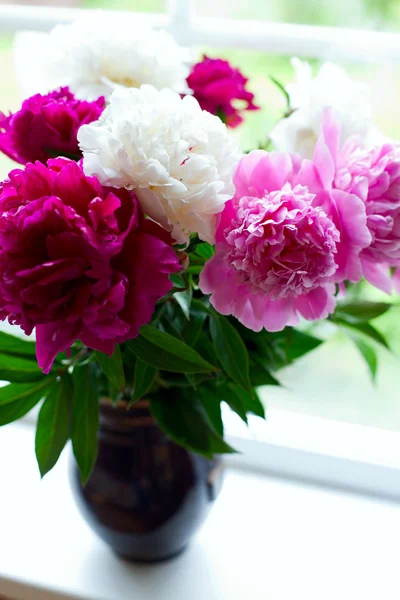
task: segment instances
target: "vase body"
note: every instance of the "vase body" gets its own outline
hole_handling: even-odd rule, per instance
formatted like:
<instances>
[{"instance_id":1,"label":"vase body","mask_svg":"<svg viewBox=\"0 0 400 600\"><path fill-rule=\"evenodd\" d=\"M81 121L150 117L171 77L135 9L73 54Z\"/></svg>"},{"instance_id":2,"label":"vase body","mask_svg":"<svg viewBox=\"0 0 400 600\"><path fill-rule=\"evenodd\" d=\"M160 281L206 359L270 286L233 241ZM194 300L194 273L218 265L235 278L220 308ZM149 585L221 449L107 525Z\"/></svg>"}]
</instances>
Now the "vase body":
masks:
<instances>
[{"instance_id":1,"label":"vase body","mask_svg":"<svg viewBox=\"0 0 400 600\"><path fill-rule=\"evenodd\" d=\"M160 429L150 414L146 402L140 401L128 410L124 407L115 408L106 404L100 406L99 448L97 461L92 474L85 487L81 486L77 467L72 468L72 482L82 514L93 529L119 555L133 560L153 562L169 558L181 552L191 537L203 522L220 489L222 481L222 470L220 458L210 460L195 454L172 442Z\"/></svg>"}]
</instances>

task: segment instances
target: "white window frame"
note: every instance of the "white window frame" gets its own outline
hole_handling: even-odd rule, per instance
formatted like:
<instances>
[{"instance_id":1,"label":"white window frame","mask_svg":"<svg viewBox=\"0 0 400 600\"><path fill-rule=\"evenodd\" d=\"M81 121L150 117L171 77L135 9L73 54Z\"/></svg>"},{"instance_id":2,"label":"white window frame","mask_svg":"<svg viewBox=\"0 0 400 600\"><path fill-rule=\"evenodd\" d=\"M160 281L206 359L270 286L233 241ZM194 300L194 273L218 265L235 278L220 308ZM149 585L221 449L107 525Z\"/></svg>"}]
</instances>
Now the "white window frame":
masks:
<instances>
[{"instance_id":1,"label":"white window frame","mask_svg":"<svg viewBox=\"0 0 400 600\"><path fill-rule=\"evenodd\" d=\"M400 500L400 433L386 431L375 428L336 422L278 410L270 410L268 424L255 418L248 430L237 423L231 415L226 418L229 442L243 453L227 459L239 466L331 486L337 486L359 492ZM400 62L400 38L399 34L303 25L196 17L193 10L193 0L166 0L166 12L161 14L134 13L154 27L168 29L179 43L188 46L214 46L225 48L252 50L279 55L297 56L327 60L366 62ZM87 10L77 9L13 5L0 5L0 34L10 34L20 30L48 30L59 23L68 23Z\"/></svg>"}]
</instances>

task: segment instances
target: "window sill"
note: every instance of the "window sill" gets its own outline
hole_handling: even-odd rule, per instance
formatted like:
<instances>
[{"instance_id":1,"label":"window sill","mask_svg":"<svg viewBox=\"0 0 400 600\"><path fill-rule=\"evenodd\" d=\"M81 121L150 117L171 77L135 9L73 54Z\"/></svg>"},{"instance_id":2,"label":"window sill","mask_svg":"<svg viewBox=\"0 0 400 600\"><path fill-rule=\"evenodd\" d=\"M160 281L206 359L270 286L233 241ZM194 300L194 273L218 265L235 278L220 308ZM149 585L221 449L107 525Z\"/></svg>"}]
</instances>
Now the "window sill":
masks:
<instances>
[{"instance_id":1,"label":"window sill","mask_svg":"<svg viewBox=\"0 0 400 600\"><path fill-rule=\"evenodd\" d=\"M243 598L285 600L306 597L310 600L352 598L398 600L397 541L400 535L400 505L274 478L228 466L224 488L206 524L195 538L187 552L174 560L154 566L134 565L116 558L106 546L95 537L81 518L72 499L67 476L68 451L64 453L57 468L41 482L34 459L32 427L18 424L1 429L0 452L3 459L0 466L1 496L0 527L0 594L16 600L122 600L136 598L143 600L238 600Z\"/></svg>"}]
</instances>

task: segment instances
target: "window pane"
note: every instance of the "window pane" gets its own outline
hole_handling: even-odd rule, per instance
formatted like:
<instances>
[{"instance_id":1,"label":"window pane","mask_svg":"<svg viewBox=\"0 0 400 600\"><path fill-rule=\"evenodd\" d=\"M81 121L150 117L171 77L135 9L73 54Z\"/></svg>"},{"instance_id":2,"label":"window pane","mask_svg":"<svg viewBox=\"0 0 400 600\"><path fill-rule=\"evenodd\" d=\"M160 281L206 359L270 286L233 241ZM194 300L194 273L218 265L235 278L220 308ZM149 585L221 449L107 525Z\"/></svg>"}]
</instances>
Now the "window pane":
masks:
<instances>
[{"instance_id":1,"label":"window pane","mask_svg":"<svg viewBox=\"0 0 400 600\"><path fill-rule=\"evenodd\" d=\"M335 2L331 0L285 0L278 2L271 0L236 0L229 2L225 0L193 0L197 16L216 17L238 19L262 19L271 21L302 24L309 24L369 29L399 30L400 24L400 6L397 0L339 0Z\"/></svg>"},{"instance_id":2,"label":"window pane","mask_svg":"<svg viewBox=\"0 0 400 600\"><path fill-rule=\"evenodd\" d=\"M109 0L83 0L77 4L83 8L90 8L99 9L97 8L112 10L120 10L142 12L165 12L165 0L114 0L111 4Z\"/></svg>"},{"instance_id":3,"label":"window pane","mask_svg":"<svg viewBox=\"0 0 400 600\"><path fill-rule=\"evenodd\" d=\"M282 93L270 79L270 75L285 85L293 80L294 74L289 57L281 57L262 53L239 50L217 50L213 48L204 48L199 51L199 57L204 53L208 56L225 58L231 62L232 66L240 68L245 76L249 78L248 87L255 95L255 102L261 106L261 110L245 113L245 122L235 133L239 138L243 150L248 150L267 140L269 130L285 111L285 100ZM365 82L370 86L371 90L374 120L384 134L393 138L400 139L400 123L398 117L398 99L400 92L400 64L385 64L363 65L351 63L341 63L341 65L352 78ZM309 60L317 73L319 62L315 60Z\"/></svg>"},{"instance_id":4,"label":"window pane","mask_svg":"<svg viewBox=\"0 0 400 600\"><path fill-rule=\"evenodd\" d=\"M12 36L0 36L0 76L2 84L1 85L1 100L0 111L5 113L18 107L18 94L11 48L12 48ZM5 176L16 164L0 153L0 180L2 180Z\"/></svg>"},{"instance_id":5,"label":"window pane","mask_svg":"<svg viewBox=\"0 0 400 600\"><path fill-rule=\"evenodd\" d=\"M19 4L44 6L67 7L93 9L124 10L128 11L147 12L165 12L165 0L113 0L113 3L108 0L18 0L14 2L11 0L0 0L0 4Z\"/></svg>"},{"instance_id":6,"label":"window pane","mask_svg":"<svg viewBox=\"0 0 400 600\"><path fill-rule=\"evenodd\" d=\"M284 387L280 388L263 388L261 396L267 408L284 409L319 417L393 430L400 431L400 408L398 388L400 323L400 309L396 308L373 323L387 337L393 353L378 348L378 376L376 384L372 383L368 369L352 343L342 335L338 334L309 355L281 372L279 378ZM381 300L388 301L387 296L382 296Z\"/></svg>"}]
</instances>

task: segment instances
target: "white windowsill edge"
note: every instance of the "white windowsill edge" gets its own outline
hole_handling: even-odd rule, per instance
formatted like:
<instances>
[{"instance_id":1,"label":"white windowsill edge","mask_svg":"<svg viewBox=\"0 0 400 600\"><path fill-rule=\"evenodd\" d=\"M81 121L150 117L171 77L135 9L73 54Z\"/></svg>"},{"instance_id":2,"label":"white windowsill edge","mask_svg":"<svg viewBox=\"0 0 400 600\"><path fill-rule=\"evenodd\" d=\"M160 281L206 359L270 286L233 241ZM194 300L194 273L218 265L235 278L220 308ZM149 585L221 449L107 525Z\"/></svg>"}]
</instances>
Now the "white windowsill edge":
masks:
<instances>
[{"instance_id":1,"label":"white windowsill edge","mask_svg":"<svg viewBox=\"0 0 400 600\"><path fill-rule=\"evenodd\" d=\"M239 453L235 455L227 455L225 459L227 464L291 479L295 479L320 485L336 487L363 494L370 494L400 502L400 433L376 428L335 421L279 410L269 410L267 422L251 417L248 430L235 415L227 415L228 424L226 428L228 435L228 441Z\"/></svg>"},{"instance_id":2,"label":"white windowsill edge","mask_svg":"<svg viewBox=\"0 0 400 600\"><path fill-rule=\"evenodd\" d=\"M64 452L57 467L40 482L33 452L33 428L17 423L0 430L0 479L2 487L0 519L0 594L16 600L193 600L241 600L246 597L252 600L306 598L310 600L331 600L356 598L398 600L398 576L397 541L400 536L400 506L394 503L273 478L253 472L228 467L223 489L206 523L193 540L188 550L175 560L151 566L131 564L117 558L93 533L79 515L68 482L68 452Z\"/></svg>"},{"instance_id":3,"label":"white windowsill edge","mask_svg":"<svg viewBox=\"0 0 400 600\"><path fill-rule=\"evenodd\" d=\"M299 414L289 411L273 409L268 410L268 421L255 417L249 417L249 428L229 409L224 411L224 419L227 441L238 453L224 456L225 463L232 467L319 485L338 488L361 494L367 494L400 502L400 433L393 431L331 420ZM31 426L36 423L38 410L34 409L22 421Z\"/></svg>"}]
</instances>

